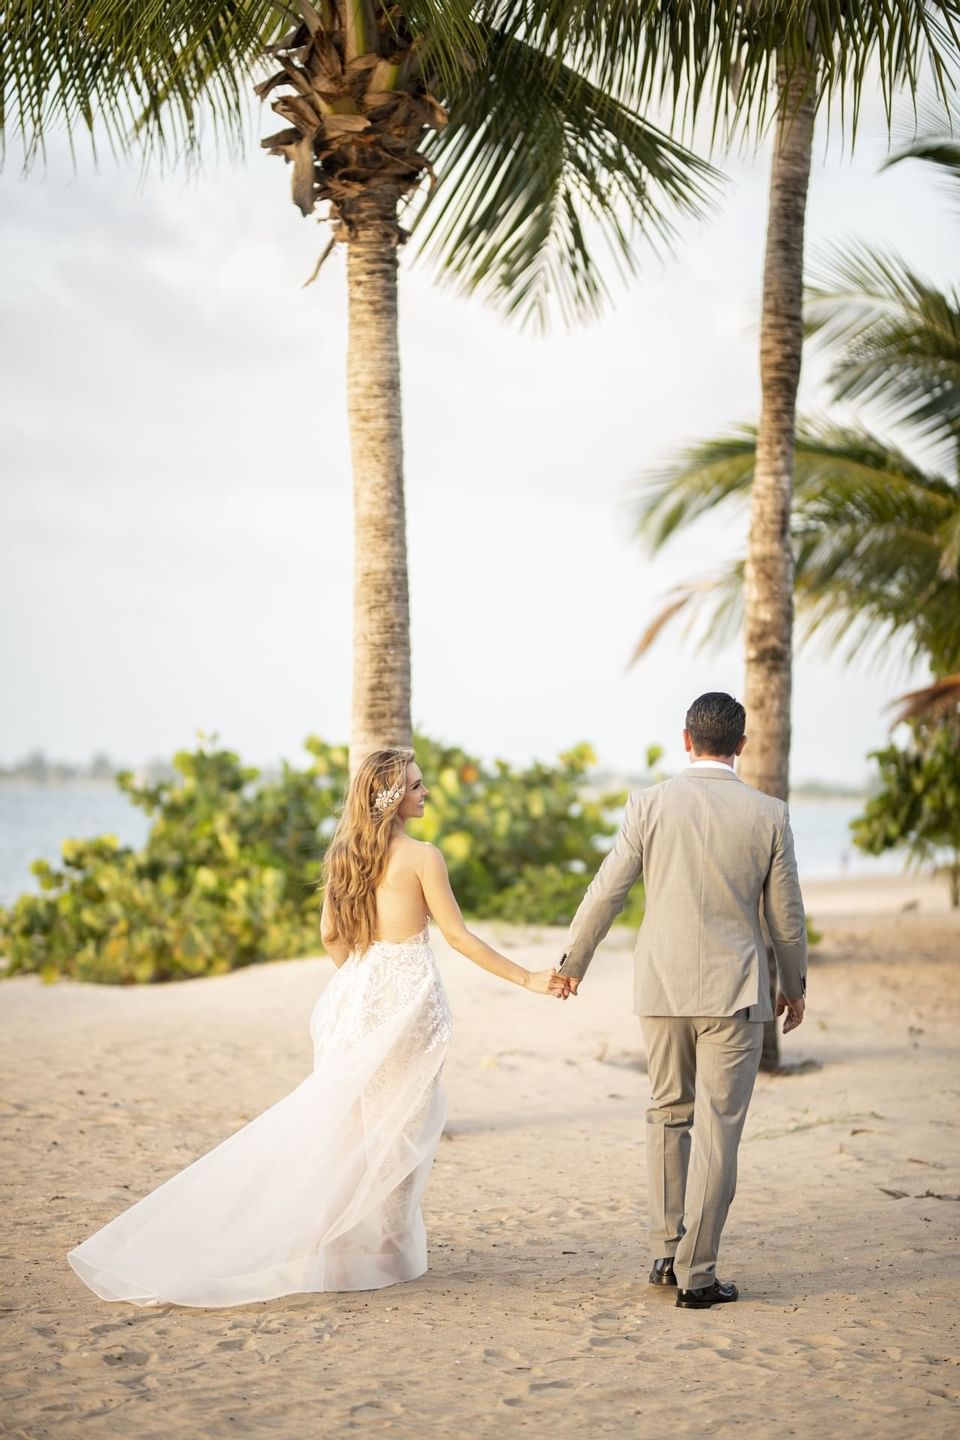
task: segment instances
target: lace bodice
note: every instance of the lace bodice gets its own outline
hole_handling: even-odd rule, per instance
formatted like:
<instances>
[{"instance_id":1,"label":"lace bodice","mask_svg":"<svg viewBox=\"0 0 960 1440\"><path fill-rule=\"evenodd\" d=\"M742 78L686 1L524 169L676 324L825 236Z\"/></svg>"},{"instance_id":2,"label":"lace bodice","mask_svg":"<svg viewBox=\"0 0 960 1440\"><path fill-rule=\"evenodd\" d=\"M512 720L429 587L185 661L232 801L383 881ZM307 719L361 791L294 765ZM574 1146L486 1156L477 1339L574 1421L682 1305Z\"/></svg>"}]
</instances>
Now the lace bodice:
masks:
<instances>
[{"instance_id":1,"label":"lace bodice","mask_svg":"<svg viewBox=\"0 0 960 1440\"><path fill-rule=\"evenodd\" d=\"M436 961L429 940L429 932L426 926L420 933L400 942L376 940L364 954L351 953L318 1000L311 1019L311 1033L316 1050L331 1044L352 1044L390 1022L393 1016L408 1011L411 1022L407 1028L407 1044L426 1052L448 1044L453 1023Z\"/></svg>"}]
</instances>

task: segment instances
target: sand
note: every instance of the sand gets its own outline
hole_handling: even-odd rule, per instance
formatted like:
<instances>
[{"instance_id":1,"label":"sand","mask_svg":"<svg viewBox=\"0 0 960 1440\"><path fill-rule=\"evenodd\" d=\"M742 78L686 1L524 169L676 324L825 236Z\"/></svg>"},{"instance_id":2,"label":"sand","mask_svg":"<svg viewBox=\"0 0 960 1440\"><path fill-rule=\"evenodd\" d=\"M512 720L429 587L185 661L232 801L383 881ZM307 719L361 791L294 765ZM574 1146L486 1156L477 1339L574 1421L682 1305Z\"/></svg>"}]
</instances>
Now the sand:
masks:
<instances>
[{"instance_id":1,"label":"sand","mask_svg":"<svg viewBox=\"0 0 960 1440\"><path fill-rule=\"evenodd\" d=\"M960 1266L960 1073L956 1047L960 1009L960 918L931 910L857 915L857 885L817 911L825 937L811 968L808 1022L784 1043L784 1058L811 1068L759 1081L741 1151L740 1186L725 1235L720 1271L742 1287L738 1304L700 1313L675 1309L670 1294L648 1286L643 1173L645 1082L639 1025L630 1012L630 934L617 931L600 952L577 1000L561 1005L498 983L436 943L457 1026L446 1074L451 1118L426 1198L431 1270L421 1281L371 1294L302 1296L225 1311L145 1310L99 1302L66 1267L65 1251L121 1209L295 1086L310 1063L306 1018L332 967L326 959L300 960L167 987L121 990L15 978L0 986L0 1038L7 1076L2 1102L2 1434L17 1437L165 1437L397 1435L401 1437L760 1436L944 1437L957 1434ZM558 933L478 926L522 962L545 966L558 954Z\"/></svg>"},{"instance_id":2,"label":"sand","mask_svg":"<svg viewBox=\"0 0 960 1440\"><path fill-rule=\"evenodd\" d=\"M926 873L873 876L853 876L840 880L804 879L803 888L807 909L818 921L827 917L844 917L865 916L870 918L908 913L947 915L950 910L950 893L945 877L932 877Z\"/></svg>"}]
</instances>

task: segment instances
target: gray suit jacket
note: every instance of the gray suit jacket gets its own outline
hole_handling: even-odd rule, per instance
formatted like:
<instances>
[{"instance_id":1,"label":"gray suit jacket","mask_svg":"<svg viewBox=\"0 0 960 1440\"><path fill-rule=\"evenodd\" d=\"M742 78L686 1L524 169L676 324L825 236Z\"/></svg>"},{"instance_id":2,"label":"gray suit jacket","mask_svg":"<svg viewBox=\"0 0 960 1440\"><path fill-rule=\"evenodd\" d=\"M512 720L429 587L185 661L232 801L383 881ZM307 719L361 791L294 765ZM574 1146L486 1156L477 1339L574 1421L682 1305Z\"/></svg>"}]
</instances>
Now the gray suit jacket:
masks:
<instances>
[{"instance_id":1,"label":"gray suit jacket","mask_svg":"<svg viewBox=\"0 0 960 1440\"><path fill-rule=\"evenodd\" d=\"M791 999L805 994L807 947L805 920L787 806L741 782L732 769L692 766L674 778L630 796L619 835L583 898L571 926L560 973L582 978L635 881L644 876L647 906L635 948L635 1011L642 1016L729 1016L746 1007L752 1020L772 1019L763 928L764 920L778 961L780 989Z\"/></svg>"}]
</instances>

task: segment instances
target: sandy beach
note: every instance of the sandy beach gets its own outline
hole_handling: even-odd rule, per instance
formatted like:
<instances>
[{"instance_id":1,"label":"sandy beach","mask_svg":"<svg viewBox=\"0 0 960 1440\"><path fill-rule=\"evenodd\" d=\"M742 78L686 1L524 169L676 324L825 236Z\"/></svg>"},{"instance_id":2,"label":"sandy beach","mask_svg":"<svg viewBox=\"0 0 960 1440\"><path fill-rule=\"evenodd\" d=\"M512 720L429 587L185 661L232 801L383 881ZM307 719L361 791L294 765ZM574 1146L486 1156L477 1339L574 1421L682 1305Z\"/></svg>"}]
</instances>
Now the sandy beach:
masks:
<instances>
[{"instance_id":1,"label":"sandy beach","mask_svg":"<svg viewBox=\"0 0 960 1440\"><path fill-rule=\"evenodd\" d=\"M435 941L457 1026L446 1074L451 1116L426 1198L431 1270L415 1283L370 1294L301 1296L227 1311L144 1310L98 1302L65 1265L68 1248L295 1086L311 1063L306 1019L333 966L324 958L261 966L220 978L124 990L16 978L0 986L0 1048L3 1054L2 1434L24 1440L80 1436L180 1440L258 1435L535 1436L807 1436L945 1437L956 1433L960 1346L956 1299L960 1282L960 922L936 888L923 900L884 883L872 899L854 882L808 887L808 905L824 937L811 963L808 1022L783 1045L794 1073L760 1078L742 1146L739 1189L725 1236L720 1273L741 1285L740 1303L706 1312L682 1311L648 1285L643 1174L645 1079L639 1024L630 1012L630 932L617 930L599 953L578 999L561 1006L496 982ZM560 933L477 926L523 964L545 966L559 954Z\"/></svg>"}]
</instances>

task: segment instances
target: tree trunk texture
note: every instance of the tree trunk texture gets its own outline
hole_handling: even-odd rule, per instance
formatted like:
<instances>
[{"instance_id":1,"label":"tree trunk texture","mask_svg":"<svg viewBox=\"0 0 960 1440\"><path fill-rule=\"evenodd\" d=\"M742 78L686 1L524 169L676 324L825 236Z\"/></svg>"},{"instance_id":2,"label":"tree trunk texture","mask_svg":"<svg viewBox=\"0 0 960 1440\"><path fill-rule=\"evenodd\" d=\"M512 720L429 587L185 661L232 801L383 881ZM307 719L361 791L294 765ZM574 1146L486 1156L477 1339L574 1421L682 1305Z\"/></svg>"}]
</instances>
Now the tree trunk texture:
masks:
<instances>
[{"instance_id":1,"label":"tree trunk texture","mask_svg":"<svg viewBox=\"0 0 960 1440\"><path fill-rule=\"evenodd\" d=\"M745 574L745 702L749 740L740 766L743 780L766 793L787 799L789 780L794 565L790 539L796 407L801 368L804 226L815 118L814 71L797 68L788 81L781 72L779 109L771 171L763 287L760 356L762 400L751 502L751 516ZM779 1042L775 1023L767 1024L761 1067L775 1070L779 1063ZM776 967L771 953L768 958L772 989L776 984Z\"/></svg>"},{"instance_id":2,"label":"tree trunk texture","mask_svg":"<svg viewBox=\"0 0 960 1440\"><path fill-rule=\"evenodd\" d=\"M397 250L399 235L394 197L371 194L354 205L347 261L349 332L348 355L348 406L354 486L354 662L350 756L351 770L375 748L410 746L412 740L409 607L403 467L397 292Z\"/></svg>"}]
</instances>

